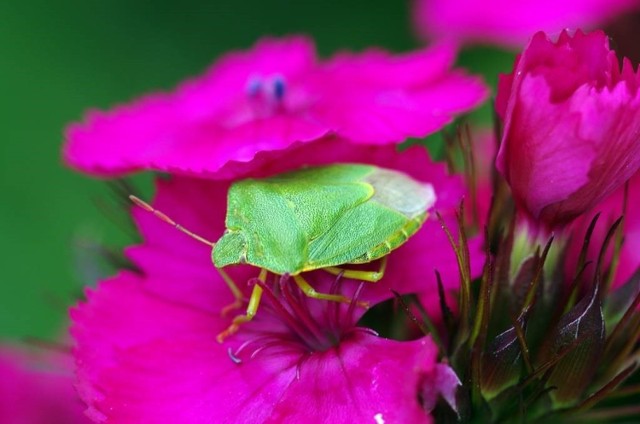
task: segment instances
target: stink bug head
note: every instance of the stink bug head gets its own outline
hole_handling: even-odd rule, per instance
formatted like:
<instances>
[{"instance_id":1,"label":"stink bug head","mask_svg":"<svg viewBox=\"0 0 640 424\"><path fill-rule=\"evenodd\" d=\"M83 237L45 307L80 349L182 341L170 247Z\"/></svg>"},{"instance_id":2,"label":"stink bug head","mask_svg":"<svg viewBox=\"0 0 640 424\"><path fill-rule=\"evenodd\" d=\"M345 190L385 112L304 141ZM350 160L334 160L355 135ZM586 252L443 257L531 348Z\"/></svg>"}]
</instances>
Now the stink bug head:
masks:
<instances>
[{"instance_id":1,"label":"stink bug head","mask_svg":"<svg viewBox=\"0 0 640 424\"><path fill-rule=\"evenodd\" d=\"M212 250L212 261L217 268L221 268L229 265L246 263L247 242L243 232L241 231L227 231L217 242Z\"/></svg>"}]
</instances>

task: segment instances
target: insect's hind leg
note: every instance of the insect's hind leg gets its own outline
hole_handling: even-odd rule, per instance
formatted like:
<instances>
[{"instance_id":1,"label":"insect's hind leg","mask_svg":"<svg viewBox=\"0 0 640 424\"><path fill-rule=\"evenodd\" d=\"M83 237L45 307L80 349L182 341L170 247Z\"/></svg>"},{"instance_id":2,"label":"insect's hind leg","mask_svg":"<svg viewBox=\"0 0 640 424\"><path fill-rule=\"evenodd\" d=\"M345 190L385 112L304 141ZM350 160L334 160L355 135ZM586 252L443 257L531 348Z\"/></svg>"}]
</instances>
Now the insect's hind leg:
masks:
<instances>
[{"instance_id":1,"label":"insect's hind leg","mask_svg":"<svg viewBox=\"0 0 640 424\"><path fill-rule=\"evenodd\" d=\"M304 278L299 275L294 275L293 278L295 282L302 292L307 296L315 299L319 299L339 302L344 303L351 303L352 299L342 295L322 293L317 292ZM368 309L368 303L358 301L357 305Z\"/></svg>"},{"instance_id":2,"label":"insect's hind leg","mask_svg":"<svg viewBox=\"0 0 640 424\"><path fill-rule=\"evenodd\" d=\"M216 339L220 344L229 336L236 333L238 331L241 324L251 321L255 315L259 306L263 291L262 287L259 284L255 284L251 294L245 315L239 315L234 318L231 325L225 330L217 335ZM266 269L262 269L258 277L263 283L266 281L267 271Z\"/></svg>"},{"instance_id":3,"label":"insect's hind leg","mask_svg":"<svg viewBox=\"0 0 640 424\"><path fill-rule=\"evenodd\" d=\"M381 259L380 264L380 268L376 271L351 270L345 269L338 267L327 267L323 269L331 274L336 275L341 275L345 278L354 279L369 282L376 282L380 280L384 275L386 268L387 262L387 258L386 256Z\"/></svg>"}]
</instances>

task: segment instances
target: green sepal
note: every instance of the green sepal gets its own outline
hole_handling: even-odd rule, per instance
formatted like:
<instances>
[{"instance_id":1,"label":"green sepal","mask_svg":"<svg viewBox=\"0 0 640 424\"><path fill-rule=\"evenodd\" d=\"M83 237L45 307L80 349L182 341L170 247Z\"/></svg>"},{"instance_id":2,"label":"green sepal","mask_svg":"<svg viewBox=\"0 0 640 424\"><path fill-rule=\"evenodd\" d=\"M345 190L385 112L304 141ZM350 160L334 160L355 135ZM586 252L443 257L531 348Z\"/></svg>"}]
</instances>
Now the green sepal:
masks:
<instances>
[{"instance_id":1,"label":"green sepal","mask_svg":"<svg viewBox=\"0 0 640 424\"><path fill-rule=\"evenodd\" d=\"M481 390L483 397L487 400L491 400L504 390L514 385L519 381L522 370L523 362L521 345L520 345L516 330L513 326L495 337L489 345L483 355L482 360L482 367L480 383ZM524 327L523 322L525 320L520 320L521 327Z\"/></svg>"},{"instance_id":2,"label":"green sepal","mask_svg":"<svg viewBox=\"0 0 640 424\"><path fill-rule=\"evenodd\" d=\"M547 382L547 387L553 387L549 394L555 407L566 407L575 404L581 397L591 382L597 369L605 343L605 330L601 304L598 294L598 287L595 287L591 294L580 301L567 313L561 317L557 325L545 342L540 356L542 361L550 359L568 350L565 356L559 360L552 369Z\"/></svg>"}]
</instances>

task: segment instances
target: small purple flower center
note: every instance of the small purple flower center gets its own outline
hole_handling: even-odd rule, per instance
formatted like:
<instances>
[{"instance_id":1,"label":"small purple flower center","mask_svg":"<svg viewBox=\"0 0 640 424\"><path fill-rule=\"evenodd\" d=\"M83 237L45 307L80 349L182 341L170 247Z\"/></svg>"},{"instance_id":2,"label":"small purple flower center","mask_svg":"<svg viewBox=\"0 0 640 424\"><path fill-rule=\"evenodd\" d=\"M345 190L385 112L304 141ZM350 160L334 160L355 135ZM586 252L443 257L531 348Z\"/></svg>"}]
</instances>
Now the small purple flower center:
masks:
<instances>
[{"instance_id":1,"label":"small purple flower center","mask_svg":"<svg viewBox=\"0 0 640 424\"><path fill-rule=\"evenodd\" d=\"M371 330L355 326L355 315L356 301L362 288L362 283L357 289L350 304L346 305L341 303L309 298L300 291L289 276L273 276L274 280L271 284L261 282L256 279L252 282L261 285L264 291L263 303L254 320L240 329L239 336L246 339L236 350L229 349L229 356L235 362L239 363L267 350L280 352L294 350L308 354L326 351L334 347L357 331L367 331L375 333ZM340 293L341 277L337 277L331 287L330 294Z\"/></svg>"},{"instance_id":2,"label":"small purple flower center","mask_svg":"<svg viewBox=\"0 0 640 424\"><path fill-rule=\"evenodd\" d=\"M298 110L305 105L294 98L286 80L282 75L276 74L265 76L256 74L249 77L245 84L244 94L239 100L240 103L226 117L223 121L226 127L231 128L251 122L256 120L267 119L279 113Z\"/></svg>"},{"instance_id":3,"label":"small purple flower center","mask_svg":"<svg viewBox=\"0 0 640 424\"><path fill-rule=\"evenodd\" d=\"M283 76L277 75L266 77L259 75L253 75L248 80L246 84L246 94L251 101L258 102L269 105L281 105L285 98L287 86L286 81Z\"/></svg>"}]
</instances>

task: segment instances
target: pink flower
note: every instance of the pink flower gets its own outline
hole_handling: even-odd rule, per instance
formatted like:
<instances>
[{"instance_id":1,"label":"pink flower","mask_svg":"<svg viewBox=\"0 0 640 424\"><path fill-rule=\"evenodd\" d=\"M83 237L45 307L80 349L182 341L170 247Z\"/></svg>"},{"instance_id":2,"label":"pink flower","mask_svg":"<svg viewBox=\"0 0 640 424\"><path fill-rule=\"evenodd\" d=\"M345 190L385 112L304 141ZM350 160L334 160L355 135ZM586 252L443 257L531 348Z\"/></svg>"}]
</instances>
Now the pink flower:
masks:
<instances>
[{"instance_id":1,"label":"pink flower","mask_svg":"<svg viewBox=\"0 0 640 424\"><path fill-rule=\"evenodd\" d=\"M114 279L102 282L95 291L87 292L89 301L72 311L81 395L89 406L88 414L95 422L148 423L174 422L187 423L232 422L244 423L281 422L425 422L437 394L441 393L450 399L458 383L452 371L445 365L436 363L437 350L429 337L409 342L399 342L380 338L364 329L356 328L343 309L336 315L336 304L314 301L294 305L300 310L316 306L314 314L293 315L291 319L299 327L298 331L285 327L280 320L284 318L271 310L264 311L236 337L243 337L231 349L216 342L214 335L229 324L218 313L196 308L144 290L155 281L124 272ZM209 307L222 307L225 299L221 297L209 299ZM186 278L185 285L195 293L203 289ZM327 316L331 321L315 321Z\"/></svg>"},{"instance_id":2,"label":"pink flower","mask_svg":"<svg viewBox=\"0 0 640 424\"><path fill-rule=\"evenodd\" d=\"M520 47L526 44L531 35L539 31L556 34L565 28L595 28L606 23L622 13L636 9L640 6L640 0L574 0L564 1L540 0L492 0L488 1L466 0L414 0L414 20L417 31L423 38L446 38L468 43L488 43L511 47Z\"/></svg>"},{"instance_id":3,"label":"pink flower","mask_svg":"<svg viewBox=\"0 0 640 424\"><path fill-rule=\"evenodd\" d=\"M638 76L626 58L621 69L614 52L609 49L607 37L601 31L586 35L578 31L573 37L564 31L557 42L552 42L542 33L537 33L516 61L513 74L501 77L496 102L497 111L504 123L504 131L496 165L511 187L516 203L533 219L551 227L566 223L594 206L630 178L640 166L640 94L638 90Z\"/></svg>"},{"instance_id":4,"label":"pink flower","mask_svg":"<svg viewBox=\"0 0 640 424\"><path fill-rule=\"evenodd\" d=\"M71 311L81 398L89 405L88 413L94 421L131 422L281 422L425 422L439 395L455 407L454 393L460 382L448 366L437 363L437 350L429 337L409 342L386 340L354 324L364 311L354 306L304 298L287 278L273 277L266 286L264 298L256 317L221 345L214 339L231 321L220 316L220 310L234 300L210 261L210 248L184 235L144 211L135 208L134 214L145 242L126 251L141 273L124 272L87 292L88 301ZM439 269L449 290L457 286L458 278L454 255L438 223L430 220L410 241L389 255L386 276L378 283L336 282L336 278L321 270L305 274L312 285L320 291L340 293L374 303L391 296L390 287L403 293L435 290L434 269ZM392 146L369 146L353 147L339 139L326 139L321 142L303 146L287 155L288 160L266 164L258 173L281 172L283 167L296 167L302 160L316 164L331 159L346 162L355 160L401 170L433 184L438 198L437 207L446 212L460 200L462 189L459 179L447 176L443 166L431 163L423 149L413 148L399 155ZM225 200L229 182L177 177L159 181L155 206L192 231L214 240L224 231ZM241 266L228 269L236 282L245 282L258 275L254 267Z\"/></svg>"},{"instance_id":5,"label":"pink flower","mask_svg":"<svg viewBox=\"0 0 640 424\"><path fill-rule=\"evenodd\" d=\"M4 346L0 350L0 422L14 424L37 424L62 423L77 424L89 422L82 412L83 406L74 389L70 358L63 358L53 354L43 355L17 348Z\"/></svg>"},{"instance_id":6,"label":"pink flower","mask_svg":"<svg viewBox=\"0 0 640 424\"><path fill-rule=\"evenodd\" d=\"M379 144L399 143L410 137L422 137L435 132L451 121L454 114L470 110L486 97L487 89L479 79L451 69L456 50L449 44L397 56L374 50L359 54L342 53L327 61L317 62L312 42L302 36L281 39L263 39L251 51L227 54L201 77L182 84L175 92L150 95L129 105L119 107L109 112L90 112L83 123L70 126L66 132L65 162L80 170L101 175L112 175L140 169L150 169L193 175L214 175L219 178L234 178L236 168L252 164L261 152L277 153L292 146L317 140L327 135L336 134L353 143Z\"/></svg>"}]
</instances>

